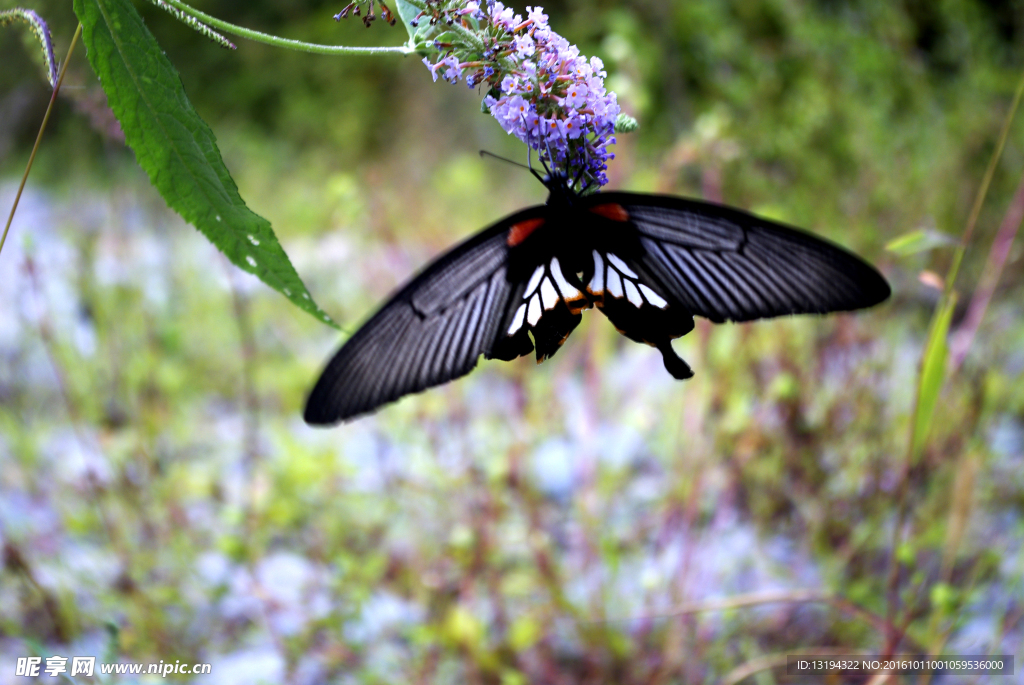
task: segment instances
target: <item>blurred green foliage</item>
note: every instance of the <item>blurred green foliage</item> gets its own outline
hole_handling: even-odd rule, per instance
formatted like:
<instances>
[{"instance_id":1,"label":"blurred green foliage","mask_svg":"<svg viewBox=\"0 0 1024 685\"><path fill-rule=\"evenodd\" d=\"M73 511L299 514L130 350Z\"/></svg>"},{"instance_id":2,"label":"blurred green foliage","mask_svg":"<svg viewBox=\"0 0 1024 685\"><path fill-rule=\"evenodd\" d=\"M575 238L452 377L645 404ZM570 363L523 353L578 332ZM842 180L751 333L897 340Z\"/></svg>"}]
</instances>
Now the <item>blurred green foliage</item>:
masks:
<instances>
[{"instance_id":1,"label":"blurred green foliage","mask_svg":"<svg viewBox=\"0 0 1024 685\"><path fill-rule=\"evenodd\" d=\"M625 109L640 120L640 131L619 137L613 186L716 198L815 230L876 261L895 285L892 303L861 315L701 327L678 345L698 374L685 384L667 378L657 353L623 340L593 311L554 361L483 364L472 376L333 431L313 431L300 423L301 402L337 338L228 263L166 208L116 138L82 54L71 58L66 92L0 263L0 651L5 665L37 643L45 654L116 654L121 661L213 661L216 682L618 682L732 682L761 658L760 684L780 677L769 656L819 648L1024 654L1024 382L1021 248L1016 245L963 368L944 386L921 458L904 474L917 368L937 292L920 273L944 274L953 251L939 243L914 254L884 253L884 243L917 229L959 236L1024 64L1024 4L1018 0L756 0L612 3L586 0L547 6L553 27L606 62ZM287 53L248 43L224 52L149 5L138 5L212 128L245 200L271 222L301 275L328 312L351 327L433 254L508 212L543 198L543 189L528 175L476 156L481 148L520 159L524 151L479 110L479 96L462 86L434 84L416 59L340 59ZM13 32L0 35L0 205L7 207L48 95L29 47ZM201 7L229 21L293 38L339 44L399 43L402 29L331 21L332 3L219 1ZM1014 125L957 286L963 296L950 324L956 332L1024 166L1024 124ZM67 2L25 2L49 20L62 47L75 27ZM743 606L710 611L725 596Z\"/></svg>"}]
</instances>

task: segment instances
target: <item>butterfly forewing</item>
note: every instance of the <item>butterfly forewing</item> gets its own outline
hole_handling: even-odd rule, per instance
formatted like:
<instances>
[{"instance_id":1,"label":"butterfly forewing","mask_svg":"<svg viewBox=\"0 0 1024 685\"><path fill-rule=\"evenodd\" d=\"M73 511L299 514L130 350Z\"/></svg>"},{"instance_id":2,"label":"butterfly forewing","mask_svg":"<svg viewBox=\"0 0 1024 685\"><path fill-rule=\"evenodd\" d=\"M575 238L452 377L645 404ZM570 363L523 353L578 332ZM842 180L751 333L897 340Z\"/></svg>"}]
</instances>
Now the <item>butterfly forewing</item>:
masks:
<instances>
[{"instance_id":1,"label":"butterfly forewing","mask_svg":"<svg viewBox=\"0 0 1024 685\"><path fill-rule=\"evenodd\" d=\"M715 321L746 321L789 314L822 313L859 309L879 303L890 295L889 285L875 269L856 256L815 236L731 208L679 198L622 193L601 193L590 202L621 207L631 226L637 230L643 250L633 267L654 282L649 284L693 313Z\"/></svg>"},{"instance_id":2,"label":"butterfly forewing","mask_svg":"<svg viewBox=\"0 0 1024 685\"><path fill-rule=\"evenodd\" d=\"M497 343L503 342L515 308L520 303L525 284L508 279L509 229L543 212L542 206L525 210L493 226L443 255L388 300L345 344L331 360L310 395L304 412L307 423L322 425L335 423L373 410L400 397L464 376L475 367L481 354L489 355ZM532 343L524 353L522 345L505 350L510 359L532 350Z\"/></svg>"}]
</instances>

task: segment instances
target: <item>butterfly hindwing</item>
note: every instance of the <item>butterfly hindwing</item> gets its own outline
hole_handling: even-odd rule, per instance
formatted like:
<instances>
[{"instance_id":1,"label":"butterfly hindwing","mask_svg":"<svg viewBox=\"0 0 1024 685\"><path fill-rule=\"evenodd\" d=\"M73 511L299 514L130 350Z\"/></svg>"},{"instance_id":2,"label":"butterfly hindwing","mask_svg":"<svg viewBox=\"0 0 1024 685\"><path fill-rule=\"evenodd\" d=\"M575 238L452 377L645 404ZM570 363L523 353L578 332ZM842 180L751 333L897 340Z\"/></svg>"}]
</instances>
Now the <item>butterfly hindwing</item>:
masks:
<instances>
[{"instance_id":1,"label":"butterfly hindwing","mask_svg":"<svg viewBox=\"0 0 1024 685\"><path fill-rule=\"evenodd\" d=\"M526 284L515 304L515 310L506 333L510 341L525 340L529 329L535 342L538 362L553 356L582 319L581 311L591 306L591 299L565 275L562 264L554 252L558 246L548 233L538 235L535 242L521 244L519 255L513 255L515 261L522 260L524 268L517 270L512 264L514 280L522 280ZM499 348L512 348L512 342L499 342ZM508 357L499 353L491 355L503 359Z\"/></svg>"},{"instance_id":2,"label":"butterfly hindwing","mask_svg":"<svg viewBox=\"0 0 1024 685\"><path fill-rule=\"evenodd\" d=\"M746 321L783 315L847 311L872 306L889 297L890 289L883 277L870 265L842 248L804 232L727 207L673 197L611 192L588 197L591 210L636 228L642 248L632 268L651 280L648 287L662 290L665 298L715 322Z\"/></svg>"},{"instance_id":3,"label":"butterfly hindwing","mask_svg":"<svg viewBox=\"0 0 1024 685\"><path fill-rule=\"evenodd\" d=\"M516 250L510 232L545 213L545 207L532 207L499 222L446 253L396 293L367 322L360 327L331 360L308 398L304 419L311 424L333 424L373 410L400 397L464 376L475 367L481 354L509 360L532 351L533 345L523 328L522 335L512 338L506 333L527 283L510 277L509 270L515 266L509 258Z\"/></svg>"},{"instance_id":4,"label":"butterfly hindwing","mask_svg":"<svg viewBox=\"0 0 1024 685\"><path fill-rule=\"evenodd\" d=\"M633 250L627 233L633 228L623 224L603 239L598 237L596 246L592 251L593 267L586 271L590 276L586 289L588 295L620 333L634 341L648 344L661 350L667 371L678 380L693 377L692 369L672 350L671 341L692 331L694 327L693 316L684 306L673 302L657 281L644 271L642 264L642 247L637 243Z\"/></svg>"}]
</instances>

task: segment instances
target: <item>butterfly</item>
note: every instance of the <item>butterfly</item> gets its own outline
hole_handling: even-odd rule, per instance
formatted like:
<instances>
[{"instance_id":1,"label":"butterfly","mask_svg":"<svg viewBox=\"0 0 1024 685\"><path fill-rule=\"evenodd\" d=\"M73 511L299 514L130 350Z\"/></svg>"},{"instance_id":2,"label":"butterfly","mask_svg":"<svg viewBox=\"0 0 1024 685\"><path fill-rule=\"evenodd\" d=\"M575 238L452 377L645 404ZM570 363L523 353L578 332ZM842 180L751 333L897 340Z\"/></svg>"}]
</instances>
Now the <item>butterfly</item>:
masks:
<instances>
[{"instance_id":1,"label":"butterfly","mask_svg":"<svg viewBox=\"0 0 1024 685\"><path fill-rule=\"evenodd\" d=\"M550 194L546 204L524 209L495 223L439 257L393 295L333 356L308 398L303 418L311 425L330 425L362 415L400 398L464 376L476 366L480 357L509 361L535 351L538 362L553 356L580 322L583 310L596 306L629 339L654 346L661 352L666 370L676 379L690 379L694 371L674 352L670 341L693 331L695 314L715 322L741 322L793 314L822 314L866 308L888 299L891 289L881 273L859 257L819 237L728 207L679 197L621 192L578 193L564 174L553 173L541 178Z\"/></svg>"}]
</instances>

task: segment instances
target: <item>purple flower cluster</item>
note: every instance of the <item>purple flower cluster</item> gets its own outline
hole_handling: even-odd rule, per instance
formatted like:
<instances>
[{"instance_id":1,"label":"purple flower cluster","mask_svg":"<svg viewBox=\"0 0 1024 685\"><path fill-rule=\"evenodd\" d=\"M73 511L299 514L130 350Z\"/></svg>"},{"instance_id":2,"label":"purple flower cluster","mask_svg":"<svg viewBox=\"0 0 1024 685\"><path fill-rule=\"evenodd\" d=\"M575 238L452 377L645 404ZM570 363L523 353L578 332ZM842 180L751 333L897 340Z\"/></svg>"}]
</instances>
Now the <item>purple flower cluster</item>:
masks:
<instances>
[{"instance_id":1,"label":"purple flower cluster","mask_svg":"<svg viewBox=\"0 0 1024 685\"><path fill-rule=\"evenodd\" d=\"M417 21L427 14L442 31L432 42L441 55L435 62L423 58L433 76L455 84L462 77L471 88L483 85L488 90L483 103L507 133L514 134L537 152L546 164L586 187L607 184L607 161L615 157L607 148L616 141L613 135L620 110L615 94L607 92L603 84L606 73L599 58L586 59L575 46L549 28L547 16L540 7L527 7L526 19L495 0L460 0L429 2Z\"/></svg>"}]
</instances>

